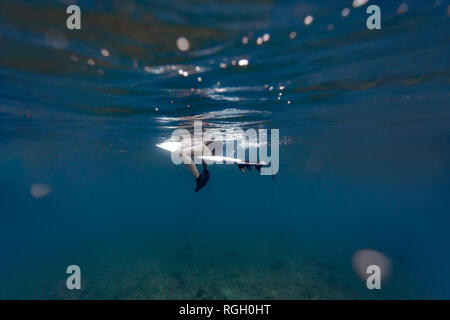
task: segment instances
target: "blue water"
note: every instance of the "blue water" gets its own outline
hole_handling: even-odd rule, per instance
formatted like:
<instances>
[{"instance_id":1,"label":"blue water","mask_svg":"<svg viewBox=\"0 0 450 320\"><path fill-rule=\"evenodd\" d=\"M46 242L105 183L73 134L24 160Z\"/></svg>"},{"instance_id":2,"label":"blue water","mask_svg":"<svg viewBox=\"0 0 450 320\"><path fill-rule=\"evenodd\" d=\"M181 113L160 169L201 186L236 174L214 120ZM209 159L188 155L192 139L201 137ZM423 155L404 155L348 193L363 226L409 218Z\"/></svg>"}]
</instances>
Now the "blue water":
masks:
<instances>
[{"instance_id":1,"label":"blue water","mask_svg":"<svg viewBox=\"0 0 450 320\"><path fill-rule=\"evenodd\" d=\"M449 1L377 1L382 13L382 30L367 30L365 8L374 1L354 9L351 1L180 1L75 1L82 9L82 30L69 32L65 26L67 1L14 1L0 1L0 298L68 299L138 299L243 299L247 298L340 299L450 298L450 108L450 16ZM212 165L209 184L197 194L191 172L170 162L170 155L154 146L180 127L191 128L194 118L202 118L208 127L219 129L230 127L280 129L280 169L273 182L271 177L240 173L236 167ZM369 291L351 266L354 253L368 247L391 259L392 273L379 290ZM66 268L73 263L82 269L83 291L75 293L65 290ZM29 190L38 183L48 188L44 197L35 197ZM176 43L180 36L189 40L189 51L178 50ZM270 40L257 46L257 38L269 33ZM241 59L250 61L247 67L232 65ZM315 18L310 26L303 23L307 14ZM346 18L340 14L345 6L352 10ZM399 13L400 4L407 3L407 12ZM179 70L189 72L185 78Z\"/></svg>"}]
</instances>

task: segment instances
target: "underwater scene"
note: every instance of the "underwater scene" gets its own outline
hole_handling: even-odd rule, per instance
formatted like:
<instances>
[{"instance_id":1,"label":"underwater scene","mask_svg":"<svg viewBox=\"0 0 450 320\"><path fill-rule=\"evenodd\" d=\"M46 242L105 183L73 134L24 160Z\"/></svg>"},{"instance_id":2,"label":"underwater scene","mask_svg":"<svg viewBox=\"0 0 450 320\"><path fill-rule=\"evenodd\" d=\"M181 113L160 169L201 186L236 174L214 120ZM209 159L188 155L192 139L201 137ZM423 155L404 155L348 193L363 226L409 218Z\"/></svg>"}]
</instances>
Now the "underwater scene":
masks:
<instances>
[{"instance_id":1,"label":"underwater scene","mask_svg":"<svg viewBox=\"0 0 450 320\"><path fill-rule=\"evenodd\" d=\"M450 0L335 0L331 1L257 0L0 0L0 299L450 299ZM265 146L272 161L242 159L229 164L206 163L208 156L195 157L196 165L175 164L173 148L167 146L176 130L193 133L196 122L215 133L233 129L269 131ZM68 286L68 266L76 265L81 272L81 288L72 291ZM379 277L371 284L368 277L378 272ZM211 150L207 142L201 148Z\"/></svg>"}]
</instances>

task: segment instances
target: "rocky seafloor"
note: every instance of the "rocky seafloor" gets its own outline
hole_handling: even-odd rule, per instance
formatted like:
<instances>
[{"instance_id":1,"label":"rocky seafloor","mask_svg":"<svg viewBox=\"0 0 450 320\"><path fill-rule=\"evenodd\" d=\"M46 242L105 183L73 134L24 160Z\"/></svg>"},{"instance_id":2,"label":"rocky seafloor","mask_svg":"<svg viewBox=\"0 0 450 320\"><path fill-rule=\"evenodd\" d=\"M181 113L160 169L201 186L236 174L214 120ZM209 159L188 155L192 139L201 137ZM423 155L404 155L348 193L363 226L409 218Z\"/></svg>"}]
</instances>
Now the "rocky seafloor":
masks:
<instances>
[{"instance_id":1,"label":"rocky seafloor","mask_svg":"<svg viewBox=\"0 0 450 320\"><path fill-rule=\"evenodd\" d=\"M186 251L179 251L162 259L148 257L118 262L105 261L98 263L94 272L88 271L82 273L82 290L68 290L63 273L58 276L52 273L43 278L36 274L34 280L30 279L21 291L4 290L4 298L59 299L348 299L363 298L342 280L332 266L313 259L291 258L287 259L277 258L248 256L230 253L204 257L194 255Z\"/></svg>"},{"instance_id":2,"label":"rocky seafloor","mask_svg":"<svg viewBox=\"0 0 450 320\"><path fill-rule=\"evenodd\" d=\"M298 246L289 248L285 245L270 246L259 240L245 247L239 238L227 245L212 241L194 240L184 237L178 238L162 237L157 239L140 238L133 242L106 242L101 246L90 246L81 243L78 250L74 249L50 253L46 256L37 256L28 263L21 263L21 268L11 268L3 279L0 289L0 299L199 299L223 299L227 300L258 299L379 299L415 298L414 287L405 275L398 276L383 284L383 290L367 290L364 282L353 272L348 254L344 252L338 255L339 260L332 262L328 255L317 250L307 250ZM66 286L66 267L72 264L77 264L81 267L82 290L68 290Z\"/></svg>"},{"instance_id":3,"label":"rocky seafloor","mask_svg":"<svg viewBox=\"0 0 450 320\"><path fill-rule=\"evenodd\" d=\"M236 257L231 255L226 257L211 258L200 261L196 258L194 263L185 262L180 264L173 260L173 264L162 264L157 261L140 261L130 265L116 266L110 269L105 269L103 274L93 279L90 287L80 294L80 298L93 299L97 298L116 299L319 299L350 298L354 297L349 287L340 283L325 265L312 261L290 261L284 260L268 261L264 259L249 261L244 264ZM59 293L65 299L64 291Z\"/></svg>"}]
</instances>

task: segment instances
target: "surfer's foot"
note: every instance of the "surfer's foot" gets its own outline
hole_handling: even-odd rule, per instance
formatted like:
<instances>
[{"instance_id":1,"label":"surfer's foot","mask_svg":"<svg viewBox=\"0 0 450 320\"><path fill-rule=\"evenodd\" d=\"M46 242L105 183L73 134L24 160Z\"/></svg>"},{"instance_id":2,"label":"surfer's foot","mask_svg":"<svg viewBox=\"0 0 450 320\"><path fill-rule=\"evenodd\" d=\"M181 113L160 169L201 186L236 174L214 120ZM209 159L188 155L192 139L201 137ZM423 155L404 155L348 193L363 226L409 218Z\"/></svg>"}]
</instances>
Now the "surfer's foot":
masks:
<instances>
[{"instance_id":1,"label":"surfer's foot","mask_svg":"<svg viewBox=\"0 0 450 320\"><path fill-rule=\"evenodd\" d=\"M209 179L209 171L207 170L203 170L203 173L199 175L199 176L196 180L196 187L195 192L197 192L206 185Z\"/></svg>"},{"instance_id":2,"label":"surfer's foot","mask_svg":"<svg viewBox=\"0 0 450 320\"><path fill-rule=\"evenodd\" d=\"M205 171L208 171L208 167L207 163L203 160L202 161L203 173L205 173Z\"/></svg>"}]
</instances>

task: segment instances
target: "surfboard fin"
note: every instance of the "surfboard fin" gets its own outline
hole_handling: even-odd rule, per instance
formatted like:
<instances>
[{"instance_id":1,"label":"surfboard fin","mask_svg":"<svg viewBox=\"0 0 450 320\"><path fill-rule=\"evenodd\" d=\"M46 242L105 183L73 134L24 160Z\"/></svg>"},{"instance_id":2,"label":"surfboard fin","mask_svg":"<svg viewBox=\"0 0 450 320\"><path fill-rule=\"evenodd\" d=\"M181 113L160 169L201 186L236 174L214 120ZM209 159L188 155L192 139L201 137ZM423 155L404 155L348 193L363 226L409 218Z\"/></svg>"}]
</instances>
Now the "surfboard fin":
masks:
<instances>
[{"instance_id":1,"label":"surfboard fin","mask_svg":"<svg viewBox=\"0 0 450 320\"><path fill-rule=\"evenodd\" d=\"M245 165L241 164L237 164L238 169L243 173L245 174L246 173L245 169Z\"/></svg>"}]
</instances>

